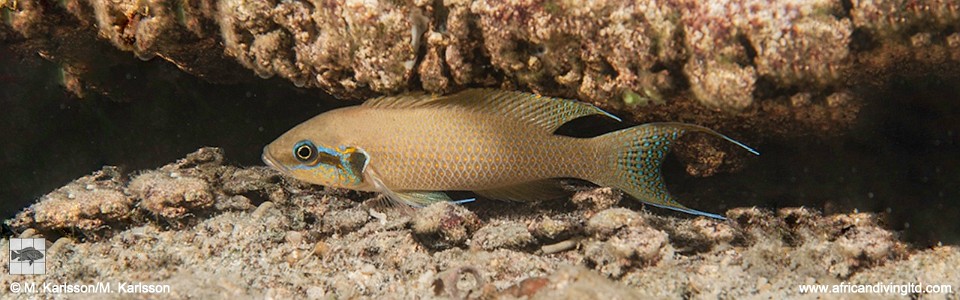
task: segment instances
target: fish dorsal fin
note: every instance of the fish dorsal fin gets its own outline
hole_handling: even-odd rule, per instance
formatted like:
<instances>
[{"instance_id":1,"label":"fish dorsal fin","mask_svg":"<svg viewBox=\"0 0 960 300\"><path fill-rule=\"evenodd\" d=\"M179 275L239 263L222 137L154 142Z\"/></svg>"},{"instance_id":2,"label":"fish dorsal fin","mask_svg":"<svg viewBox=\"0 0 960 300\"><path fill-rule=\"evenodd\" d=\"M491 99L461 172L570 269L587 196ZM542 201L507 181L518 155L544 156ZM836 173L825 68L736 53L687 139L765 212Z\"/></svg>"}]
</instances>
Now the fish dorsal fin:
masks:
<instances>
[{"instance_id":1,"label":"fish dorsal fin","mask_svg":"<svg viewBox=\"0 0 960 300\"><path fill-rule=\"evenodd\" d=\"M388 108L395 109L429 107L439 107L456 106L473 111L486 112L499 115L505 115L511 118L531 123L551 133L568 121L588 115L603 115L621 122L618 117L587 103L567 99L548 97L529 93L488 89L468 89L458 93L440 96L423 93L413 93L396 96L381 97L369 100L363 105L372 108Z\"/></svg>"},{"instance_id":2,"label":"fish dorsal fin","mask_svg":"<svg viewBox=\"0 0 960 300\"><path fill-rule=\"evenodd\" d=\"M569 196L571 193L563 189L559 180L553 179L546 179L493 189L473 191L477 194L486 198L501 200L520 202L530 202L546 200L551 200Z\"/></svg>"},{"instance_id":3,"label":"fish dorsal fin","mask_svg":"<svg viewBox=\"0 0 960 300\"><path fill-rule=\"evenodd\" d=\"M617 117L594 106L587 103L566 99L549 97L528 93L487 89L471 89L449 96L452 102L456 102L475 111L480 111L503 115L536 125L551 133L566 122L585 116L599 114L620 121Z\"/></svg>"},{"instance_id":4,"label":"fish dorsal fin","mask_svg":"<svg viewBox=\"0 0 960 300\"><path fill-rule=\"evenodd\" d=\"M361 105L363 106L372 108L391 109L402 109L422 107L434 102L442 100L444 96L422 92L412 92L393 96L384 96L367 100Z\"/></svg>"}]
</instances>

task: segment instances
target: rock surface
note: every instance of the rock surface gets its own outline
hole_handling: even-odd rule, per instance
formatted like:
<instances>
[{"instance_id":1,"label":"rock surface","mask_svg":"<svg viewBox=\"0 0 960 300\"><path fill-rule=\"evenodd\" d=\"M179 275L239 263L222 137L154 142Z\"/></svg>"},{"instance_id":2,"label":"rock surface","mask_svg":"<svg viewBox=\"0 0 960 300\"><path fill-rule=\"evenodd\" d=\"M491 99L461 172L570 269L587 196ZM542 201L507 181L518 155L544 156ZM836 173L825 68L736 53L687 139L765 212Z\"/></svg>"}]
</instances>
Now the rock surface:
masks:
<instances>
[{"instance_id":1,"label":"rock surface","mask_svg":"<svg viewBox=\"0 0 960 300\"><path fill-rule=\"evenodd\" d=\"M268 2L235 0L173 1L61 1L48 6L37 0L0 1L0 40L26 53L38 53L63 64L67 75L75 78L74 92L80 94L108 83L97 83L94 75L116 59L91 56L103 47L97 40L104 39L119 50L132 52L141 59L160 57L197 76L220 83L251 79L245 73L266 77L279 76L299 87L321 88L325 92L347 98L365 98L376 93L390 94L419 89L442 93L477 85L516 88L549 95L576 98L620 109L667 104L675 111L687 111L674 103L690 97L707 108L764 116L772 112L760 100L808 98L800 111L827 110L826 124L843 124L856 107L831 98L850 98L850 90L864 75L895 74L907 64L940 66L955 71L960 60L960 4L953 1L795 1L729 0L708 2L685 0L655 1L528 1L524 0L370 1L345 0ZM800 122L810 118L794 116Z\"/></svg>"},{"instance_id":2,"label":"rock surface","mask_svg":"<svg viewBox=\"0 0 960 300\"><path fill-rule=\"evenodd\" d=\"M34 276L30 280L87 283L99 281L138 281L171 285L172 298L250 297L307 298L509 298L550 299L662 297L677 298L753 297L764 298L800 297L799 284L874 284L880 282L960 285L960 274L954 268L960 261L960 250L951 245L915 250L884 228L871 213L850 213L825 216L806 208L787 208L774 212L753 208L737 208L726 211L728 222L702 218L661 216L662 209L651 212L617 208L580 209L558 201L529 205L486 200L459 206L440 202L410 215L376 204L376 195L303 185L263 167L241 168L225 165L220 150L206 147L177 162L129 179L114 168L106 168L49 194L8 222L23 237L43 237L50 241L46 274ZM169 196L159 214L153 207L150 193L141 193L144 175L191 189L202 186L214 203L202 207L181 194ZM92 214L90 209L70 209L82 200L78 190L101 191L125 196L88 204L106 211ZM0 269L0 286L23 280ZM58 212L60 219L39 218ZM5 252L9 245L5 239L0 244ZM953 294L924 297L957 297ZM557 247L557 240L570 246ZM610 195L601 188L598 195ZM168 178L194 178L188 181Z\"/></svg>"}]
</instances>

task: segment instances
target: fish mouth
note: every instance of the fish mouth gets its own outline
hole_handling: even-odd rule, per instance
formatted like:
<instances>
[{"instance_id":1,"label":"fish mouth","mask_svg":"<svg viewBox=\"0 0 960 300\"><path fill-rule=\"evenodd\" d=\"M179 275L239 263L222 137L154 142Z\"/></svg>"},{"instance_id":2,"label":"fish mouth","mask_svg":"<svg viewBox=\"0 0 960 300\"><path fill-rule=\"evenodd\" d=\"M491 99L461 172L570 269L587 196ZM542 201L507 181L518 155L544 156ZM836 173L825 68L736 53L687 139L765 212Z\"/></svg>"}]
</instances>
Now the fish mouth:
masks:
<instances>
[{"instance_id":1,"label":"fish mouth","mask_svg":"<svg viewBox=\"0 0 960 300\"><path fill-rule=\"evenodd\" d=\"M278 171L285 173L288 171L287 168L277 162L270 154L267 148L267 146L265 146L261 157L262 161L268 166Z\"/></svg>"}]
</instances>

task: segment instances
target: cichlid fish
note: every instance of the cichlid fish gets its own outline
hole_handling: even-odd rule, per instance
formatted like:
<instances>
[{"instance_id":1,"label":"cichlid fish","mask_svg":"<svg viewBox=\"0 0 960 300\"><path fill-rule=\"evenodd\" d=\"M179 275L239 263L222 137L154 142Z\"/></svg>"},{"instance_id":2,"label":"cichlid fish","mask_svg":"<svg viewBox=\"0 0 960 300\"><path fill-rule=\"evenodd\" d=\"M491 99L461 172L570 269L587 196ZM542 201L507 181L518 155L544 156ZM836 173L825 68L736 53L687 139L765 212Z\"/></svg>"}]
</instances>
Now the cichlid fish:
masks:
<instances>
[{"instance_id":1,"label":"cichlid fish","mask_svg":"<svg viewBox=\"0 0 960 300\"><path fill-rule=\"evenodd\" d=\"M28 265L32 265L35 261L40 260L44 257L42 252L32 247L27 247L18 251L16 250L11 250L11 261L29 261Z\"/></svg>"},{"instance_id":2,"label":"cichlid fish","mask_svg":"<svg viewBox=\"0 0 960 300\"><path fill-rule=\"evenodd\" d=\"M649 123L590 138L577 138L553 134L555 130L566 122L588 115L601 115L620 120L615 116L586 103L525 93L480 89L472 89L444 96L419 93L371 99L361 105L328 111L296 126L265 147L262 158L266 164L292 177L314 184L364 191L376 191L385 194L390 200L417 207L440 201L452 201L443 191L471 191L487 198L516 201L544 200L569 196L559 185L560 178L578 178L603 186L617 187L633 197L650 205L721 219L719 215L697 211L681 205L668 193L661 177L660 166L672 142L686 132L704 132L727 140L757 155L755 150L705 127L681 123Z\"/></svg>"}]
</instances>

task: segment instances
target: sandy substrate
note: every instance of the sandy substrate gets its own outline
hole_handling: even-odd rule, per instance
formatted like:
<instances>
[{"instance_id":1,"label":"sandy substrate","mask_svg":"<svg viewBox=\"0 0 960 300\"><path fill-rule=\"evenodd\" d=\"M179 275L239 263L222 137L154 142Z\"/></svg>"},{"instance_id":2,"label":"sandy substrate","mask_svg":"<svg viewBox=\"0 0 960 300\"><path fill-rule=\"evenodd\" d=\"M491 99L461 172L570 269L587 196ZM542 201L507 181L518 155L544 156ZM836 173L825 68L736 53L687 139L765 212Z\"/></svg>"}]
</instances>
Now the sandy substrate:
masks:
<instances>
[{"instance_id":1,"label":"sandy substrate","mask_svg":"<svg viewBox=\"0 0 960 300\"><path fill-rule=\"evenodd\" d=\"M678 298L767 298L800 297L891 298L958 299L960 252L954 245L918 250L901 241L867 212L823 216L811 209L791 208L773 212L752 208L737 208L726 211L727 222L702 218L663 216L663 210L648 211L610 189L581 189L571 200L528 205L483 200L463 205L435 204L412 214L380 205L376 194L327 189L298 183L264 167L241 168L224 164L220 149L204 148L160 169L126 175L109 167L52 192L8 222L20 236L48 238L46 275L8 275L6 263L0 271L0 283L5 289L15 282L90 284L97 282L138 282L170 285L172 294L154 295L159 298L337 298L446 298L629 299L647 296ZM952 294L800 294L799 284L878 284L952 284ZM8 239L0 242L5 253L10 250ZM77 295L97 299L104 295Z\"/></svg>"}]
</instances>

